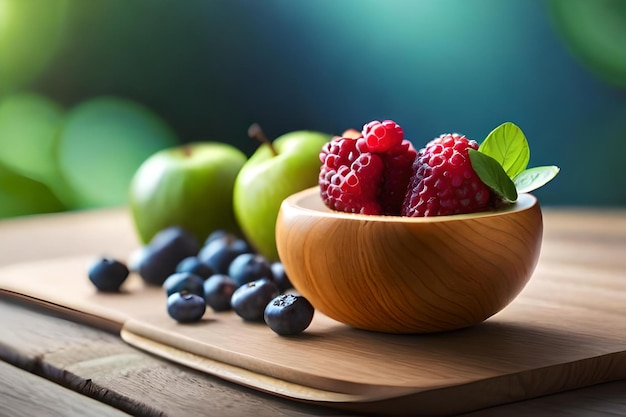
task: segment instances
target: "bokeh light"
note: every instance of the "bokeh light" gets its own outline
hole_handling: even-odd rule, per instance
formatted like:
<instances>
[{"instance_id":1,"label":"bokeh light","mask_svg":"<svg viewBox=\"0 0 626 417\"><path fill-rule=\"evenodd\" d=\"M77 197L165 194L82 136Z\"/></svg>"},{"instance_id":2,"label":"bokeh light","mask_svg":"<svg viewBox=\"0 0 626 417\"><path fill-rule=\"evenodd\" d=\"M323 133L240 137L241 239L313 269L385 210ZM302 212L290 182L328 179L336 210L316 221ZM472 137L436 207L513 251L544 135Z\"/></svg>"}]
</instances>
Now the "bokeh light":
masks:
<instances>
[{"instance_id":1,"label":"bokeh light","mask_svg":"<svg viewBox=\"0 0 626 417\"><path fill-rule=\"evenodd\" d=\"M70 109L98 96L117 96L144 105L169 124L183 143L207 139L231 143L250 155L257 145L245 135L250 123L259 122L270 138L299 128L338 133L374 119L393 118L417 147L441 133L458 132L480 141L496 126L508 120L521 126L531 146L531 166L556 164L563 168L557 179L535 193L545 205L626 205L626 177L614 173L626 148L625 118L626 8L624 0L368 0L266 1L231 0L168 2L112 0L102 3L79 0L0 0L0 101L7 92L32 90Z\"/></svg>"},{"instance_id":2,"label":"bokeh light","mask_svg":"<svg viewBox=\"0 0 626 417\"><path fill-rule=\"evenodd\" d=\"M63 39L66 15L69 0L53 0L49 1L27 0L0 0L0 94L24 88L45 70L61 46Z\"/></svg>"}]
</instances>

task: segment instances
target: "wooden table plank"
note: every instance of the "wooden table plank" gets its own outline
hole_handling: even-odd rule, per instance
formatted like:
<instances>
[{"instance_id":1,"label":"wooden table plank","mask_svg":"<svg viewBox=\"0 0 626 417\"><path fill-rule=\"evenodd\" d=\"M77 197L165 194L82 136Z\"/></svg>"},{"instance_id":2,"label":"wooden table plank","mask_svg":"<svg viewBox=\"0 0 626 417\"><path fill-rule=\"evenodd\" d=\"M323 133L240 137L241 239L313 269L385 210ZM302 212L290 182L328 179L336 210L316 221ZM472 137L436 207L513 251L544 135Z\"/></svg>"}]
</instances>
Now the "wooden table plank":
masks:
<instances>
[{"instance_id":1,"label":"wooden table plank","mask_svg":"<svg viewBox=\"0 0 626 417\"><path fill-rule=\"evenodd\" d=\"M76 391L135 415L149 415L280 416L332 416L349 415L343 412L296 403L247 389L149 355L126 344L118 336L47 314L43 311L0 299L0 315L3 319L3 327L0 333L0 358L42 375L57 382L70 386ZM619 381L587 388L491 408L467 414L463 417L490 417L495 416L518 417L530 415L541 417L610 417L626 415L626 381ZM37 386L26 386L24 391L17 394L26 404L27 415L36 415L37 408L30 407L27 402L36 395Z\"/></svg>"},{"instance_id":2,"label":"wooden table plank","mask_svg":"<svg viewBox=\"0 0 626 417\"><path fill-rule=\"evenodd\" d=\"M69 386L75 391L88 395L135 415L301 415L346 415L342 412L301 404L256 392L157 358L126 345L118 336L55 317L37 310L0 300L0 358ZM109 255L125 258L138 242L131 236L116 236L115 229L131 226L125 209L56 214L0 222L0 266L17 262L80 255L97 254L103 246L110 247ZM626 211L622 210L546 209L544 213L545 233L550 256L541 260L547 265L557 265L566 261L578 266L587 265L612 276L626 272L626 257L620 254L626 245ZM483 410L465 415L469 417L536 415L569 417L626 415L626 380ZM37 394L28 390L17 395L26 402ZM67 221L58 221L72 215L70 229L59 230L60 223L67 227ZM41 415L38 408L26 408L25 415ZM9 392L10 382L2 382L0 393ZM81 230L89 230L89 234L80 234ZM97 408L88 407L97 415ZM562 271L565 280L568 271Z\"/></svg>"},{"instance_id":3,"label":"wooden table plank","mask_svg":"<svg viewBox=\"0 0 626 417\"><path fill-rule=\"evenodd\" d=\"M487 409L462 415L464 417L525 417L529 416L574 417L614 417L626 415L626 380L597 385L587 388L543 397L535 399Z\"/></svg>"},{"instance_id":4,"label":"wooden table plank","mask_svg":"<svg viewBox=\"0 0 626 417\"><path fill-rule=\"evenodd\" d=\"M0 358L60 383L66 384L73 389L134 415L188 415L281 416L337 416L345 413L320 407L312 407L253 391L149 355L124 343L119 336L79 324L4 300L0 300L0 316L3 322L0 334Z\"/></svg>"},{"instance_id":5,"label":"wooden table plank","mask_svg":"<svg viewBox=\"0 0 626 417\"><path fill-rule=\"evenodd\" d=\"M81 417L88 415L107 417L121 417L130 415L119 410L70 390L4 362L0 362L0 416L14 416Z\"/></svg>"}]
</instances>

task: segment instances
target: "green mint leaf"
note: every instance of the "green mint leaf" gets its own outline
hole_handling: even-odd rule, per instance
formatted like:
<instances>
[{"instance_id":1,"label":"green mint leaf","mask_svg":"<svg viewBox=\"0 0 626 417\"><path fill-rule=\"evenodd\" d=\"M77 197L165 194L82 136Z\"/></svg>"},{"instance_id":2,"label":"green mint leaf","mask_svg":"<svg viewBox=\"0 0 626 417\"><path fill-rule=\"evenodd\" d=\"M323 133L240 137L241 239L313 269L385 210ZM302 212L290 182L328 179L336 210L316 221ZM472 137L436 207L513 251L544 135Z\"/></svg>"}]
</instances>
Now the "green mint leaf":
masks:
<instances>
[{"instance_id":1,"label":"green mint leaf","mask_svg":"<svg viewBox=\"0 0 626 417\"><path fill-rule=\"evenodd\" d=\"M500 163L489 155L482 153L473 149L469 149L468 151L472 167L482 181L488 186L507 200L512 202L517 200L517 191L515 185Z\"/></svg>"},{"instance_id":2,"label":"green mint leaf","mask_svg":"<svg viewBox=\"0 0 626 417\"><path fill-rule=\"evenodd\" d=\"M536 189L544 185L555 177L561 169L556 166L540 166L532 168L523 171L514 177L514 182L518 193L527 193Z\"/></svg>"},{"instance_id":3,"label":"green mint leaf","mask_svg":"<svg viewBox=\"0 0 626 417\"><path fill-rule=\"evenodd\" d=\"M520 128L516 125L510 122L506 122L497 127L490 133L479 147L478 151L493 158L500 163L509 177L513 178L518 174L526 169L528 163L530 158L530 150L525 136Z\"/></svg>"}]
</instances>

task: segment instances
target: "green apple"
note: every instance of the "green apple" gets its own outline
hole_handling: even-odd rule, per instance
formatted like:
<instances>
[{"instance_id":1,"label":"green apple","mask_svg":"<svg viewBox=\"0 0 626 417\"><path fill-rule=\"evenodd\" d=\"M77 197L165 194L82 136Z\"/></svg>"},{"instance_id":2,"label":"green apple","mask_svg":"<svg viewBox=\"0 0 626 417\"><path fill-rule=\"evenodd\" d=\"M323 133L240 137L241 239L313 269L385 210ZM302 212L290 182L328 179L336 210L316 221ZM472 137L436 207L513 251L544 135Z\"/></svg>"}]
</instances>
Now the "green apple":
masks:
<instances>
[{"instance_id":1,"label":"green apple","mask_svg":"<svg viewBox=\"0 0 626 417\"><path fill-rule=\"evenodd\" d=\"M122 206L128 204L128 187L134 174L143 161L156 152L176 145L180 143L175 131L161 118L148 108L138 102L118 97L103 96L90 99L78 104L67 113L57 147L57 160L59 169L69 191L53 189L69 207L76 209L115 206Z\"/></svg>"},{"instance_id":2,"label":"green apple","mask_svg":"<svg viewBox=\"0 0 626 417\"><path fill-rule=\"evenodd\" d=\"M5 218L45 213L57 212L65 210L64 206L48 188L43 184L32 179L25 177L13 172L5 167L0 165L0 218Z\"/></svg>"},{"instance_id":3,"label":"green apple","mask_svg":"<svg viewBox=\"0 0 626 417\"><path fill-rule=\"evenodd\" d=\"M285 198L294 193L318 184L318 177L321 164L319 154L323 146L331 139L332 135L315 131L293 131L278 138L271 144L266 142L260 146L241 169L235 182L234 193L234 207L236 218L247 240L257 251L272 261L278 260L275 235L276 221L281 203Z\"/></svg>"},{"instance_id":4,"label":"green apple","mask_svg":"<svg viewBox=\"0 0 626 417\"><path fill-rule=\"evenodd\" d=\"M142 242L147 243L159 231L169 226L181 226L194 234L201 244L213 230L222 229L235 233L240 232L233 210L233 190L235 178L247 159L243 152L229 144L216 142L195 142L158 151L144 161L133 176L130 187L130 205L137 232Z\"/></svg>"}]
</instances>

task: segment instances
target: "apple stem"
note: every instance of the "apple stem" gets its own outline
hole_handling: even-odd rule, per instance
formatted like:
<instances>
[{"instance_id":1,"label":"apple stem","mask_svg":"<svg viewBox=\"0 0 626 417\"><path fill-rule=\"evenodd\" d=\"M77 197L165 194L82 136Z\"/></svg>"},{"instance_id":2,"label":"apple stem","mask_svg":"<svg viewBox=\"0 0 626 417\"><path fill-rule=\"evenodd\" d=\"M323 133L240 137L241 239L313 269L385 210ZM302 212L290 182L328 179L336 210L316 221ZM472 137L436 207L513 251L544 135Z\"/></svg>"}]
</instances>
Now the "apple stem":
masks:
<instances>
[{"instance_id":1,"label":"apple stem","mask_svg":"<svg viewBox=\"0 0 626 417\"><path fill-rule=\"evenodd\" d=\"M249 137L269 146L271 152L273 156L277 156L278 154L271 141L266 136L258 123L253 123L248 130L248 135Z\"/></svg>"}]
</instances>

